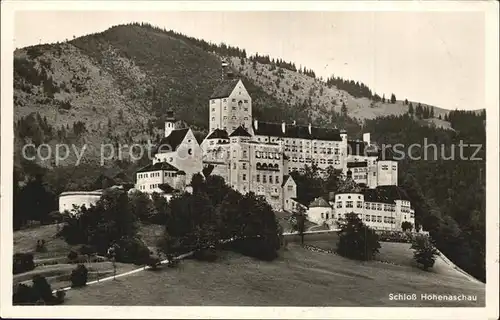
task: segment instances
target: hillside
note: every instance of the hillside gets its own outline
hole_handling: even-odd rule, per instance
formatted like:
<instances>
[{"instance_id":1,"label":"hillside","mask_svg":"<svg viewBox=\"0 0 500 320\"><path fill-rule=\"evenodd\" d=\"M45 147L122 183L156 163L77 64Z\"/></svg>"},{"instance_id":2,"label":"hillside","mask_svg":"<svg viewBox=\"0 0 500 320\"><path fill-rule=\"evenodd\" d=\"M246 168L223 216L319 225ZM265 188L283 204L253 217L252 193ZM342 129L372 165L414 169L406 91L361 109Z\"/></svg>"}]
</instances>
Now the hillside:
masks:
<instances>
[{"instance_id":1,"label":"hillside","mask_svg":"<svg viewBox=\"0 0 500 320\"><path fill-rule=\"evenodd\" d=\"M328 86L325 82L302 73L257 62L253 65L248 59L243 60L234 56L231 60L232 65L242 74L251 79L254 83L262 88L269 94L274 96L281 101L289 105L300 104L310 98L311 112L312 119L319 119L334 111L340 114L342 105L345 102L349 117L353 118L361 122L367 119L372 119L380 116L397 115L402 115L408 112L408 106L402 100L398 100L394 103L386 102L376 102L370 99L362 97L358 98L354 97L346 91L338 89L336 86ZM439 108L434 106L435 117L444 116L449 110ZM413 101L414 106L419 102Z\"/></svg>"},{"instance_id":2,"label":"hillside","mask_svg":"<svg viewBox=\"0 0 500 320\"><path fill-rule=\"evenodd\" d=\"M101 33L84 36L65 43L48 44L19 49L14 52L14 112L16 120L36 112L57 130L63 126L68 132L77 120L85 124L83 139L91 145L107 140L117 142L144 142L161 134L163 116L168 108L172 108L182 125L189 125L202 135L207 132L208 98L221 77L220 62L222 57L188 38L145 25L134 24L115 26ZM359 134L359 127L350 118L360 121L384 115L399 115L405 113L408 107L402 102L391 103L373 102L365 98L355 98L344 91L301 73L275 67L257 62L255 69L249 60L232 57L231 63L235 71L241 76L253 99L254 115L260 120L304 122L313 121L321 125L336 125L344 127L353 135ZM349 118L338 119L343 101L346 103ZM446 113L443 109L435 108L435 116Z\"/></svg>"}]
</instances>

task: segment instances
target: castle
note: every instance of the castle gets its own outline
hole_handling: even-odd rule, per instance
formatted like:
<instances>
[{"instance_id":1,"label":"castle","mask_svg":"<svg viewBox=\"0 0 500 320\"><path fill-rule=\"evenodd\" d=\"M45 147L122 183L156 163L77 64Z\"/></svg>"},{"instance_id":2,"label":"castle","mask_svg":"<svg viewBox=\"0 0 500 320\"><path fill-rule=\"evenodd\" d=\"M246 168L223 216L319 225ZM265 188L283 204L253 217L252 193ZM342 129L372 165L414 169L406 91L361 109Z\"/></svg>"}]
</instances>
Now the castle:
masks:
<instances>
[{"instance_id":1,"label":"castle","mask_svg":"<svg viewBox=\"0 0 500 320\"><path fill-rule=\"evenodd\" d=\"M307 205L309 220L334 227L339 218L350 212L358 213L365 223L377 229L400 230L402 221L409 221L414 227L414 212L404 191L397 186L398 176L398 164L389 154L370 142L370 133L365 133L362 140L348 140L346 131L333 128L324 128L293 123L271 123L252 118L252 99L241 80L230 77L224 79L209 98L209 132L200 145L190 128L176 129L173 112L168 112L165 127L165 136L161 141L152 164L138 171L136 175L136 189L148 193L158 192L168 194L174 190L182 190L188 186L193 174L201 172L205 175L219 175L234 189L242 193L253 192L258 195L263 195L274 210L295 211L301 205L297 200L297 185L292 174L314 164L321 170L331 167L342 171L342 176L353 184L351 190L339 190L327 200L319 198Z\"/></svg>"}]
</instances>

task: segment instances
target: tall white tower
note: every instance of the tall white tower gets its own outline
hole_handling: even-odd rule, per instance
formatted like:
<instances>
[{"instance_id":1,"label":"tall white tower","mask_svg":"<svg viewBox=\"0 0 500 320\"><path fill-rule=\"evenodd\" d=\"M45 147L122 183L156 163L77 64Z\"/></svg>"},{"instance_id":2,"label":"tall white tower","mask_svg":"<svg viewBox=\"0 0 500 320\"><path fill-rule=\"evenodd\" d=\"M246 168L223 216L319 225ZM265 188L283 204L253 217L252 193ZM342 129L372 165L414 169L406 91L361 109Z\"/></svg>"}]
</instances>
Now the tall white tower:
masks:
<instances>
[{"instance_id":1,"label":"tall white tower","mask_svg":"<svg viewBox=\"0 0 500 320\"><path fill-rule=\"evenodd\" d=\"M175 121L174 114L173 110L168 110L167 113L167 115L165 123L165 127L164 136L167 137L170 135L173 130L175 130Z\"/></svg>"}]
</instances>

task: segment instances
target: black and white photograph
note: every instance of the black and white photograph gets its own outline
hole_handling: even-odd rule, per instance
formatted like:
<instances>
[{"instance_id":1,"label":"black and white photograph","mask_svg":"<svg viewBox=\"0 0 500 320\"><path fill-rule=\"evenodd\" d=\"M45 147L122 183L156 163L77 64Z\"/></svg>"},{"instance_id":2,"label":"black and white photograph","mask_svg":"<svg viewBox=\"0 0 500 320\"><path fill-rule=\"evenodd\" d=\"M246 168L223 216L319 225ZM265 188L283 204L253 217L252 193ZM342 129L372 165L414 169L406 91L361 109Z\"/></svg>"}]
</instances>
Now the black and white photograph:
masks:
<instances>
[{"instance_id":1,"label":"black and white photograph","mask_svg":"<svg viewBox=\"0 0 500 320\"><path fill-rule=\"evenodd\" d=\"M98 318L229 318L498 319L499 208L498 203L498 5L497 1L441 2L403 1L246 2L160 1L2 1L1 255L2 259L1 317Z\"/></svg>"}]
</instances>

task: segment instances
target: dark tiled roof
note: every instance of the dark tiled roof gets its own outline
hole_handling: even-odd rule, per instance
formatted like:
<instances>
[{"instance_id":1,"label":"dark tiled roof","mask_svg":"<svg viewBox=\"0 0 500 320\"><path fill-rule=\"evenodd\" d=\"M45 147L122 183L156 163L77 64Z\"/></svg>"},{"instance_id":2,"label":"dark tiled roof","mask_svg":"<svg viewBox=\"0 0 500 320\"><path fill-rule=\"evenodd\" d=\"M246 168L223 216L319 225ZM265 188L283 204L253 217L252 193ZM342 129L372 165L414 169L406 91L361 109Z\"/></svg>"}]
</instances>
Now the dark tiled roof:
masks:
<instances>
[{"instance_id":1,"label":"dark tiled roof","mask_svg":"<svg viewBox=\"0 0 500 320\"><path fill-rule=\"evenodd\" d=\"M213 132L208 135L206 139L228 139L228 134L225 130L221 129L215 129Z\"/></svg>"},{"instance_id":2,"label":"dark tiled roof","mask_svg":"<svg viewBox=\"0 0 500 320\"><path fill-rule=\"evenodd\" d=\"M161 150L156 149L158 150L156 151L169 151L167 150L175 151L184 139L189 130L189 128L186 128L182 129L177 129L172 131L168 137L166 137L162 138L159 144L158 149L161 145L162 146Z\"/></svg>"},{"instance_id":3,"label":"dark tiled roof","mask_svg":"<svg viewBox=\"0 0 500 320\"><path fill-rule=\"evenodd\" d=\"M211 96L210 95L210 99L215 99L227 97L229 96L237 84L239 80L240 79L231 79L229 80L225 80L220 83L215 89Z\"/></svg>"},{"instance_id":4,"label":"dark tiled roof","mask_svg":"<svg viewBox=\"0 0 500 320\"><path fill-rule=\"evenodd\" d=\"M246 129L241 126L237 127L229 136L230 137L242 136L247 137L251 137L251 136Z\"/></svg>"},{"instance_id":5,"label":"dark tiled roof","mask_svg":"<svg viewBox=\"0 0 500 320\"><path fill-rule=\"evenodd\" d=\"M291 138L298 138L316 140L341 141L340 132L338 129L329 128L311 127L311 133L309 133L309 127L306 125L300 125L286 124L284 134L283 132L281 123L262 122L258 121L256 129L254 121L251 125L255 135L270 136L276 137Z\"/></svg>"},{"instance_id":6,"label":"dark tiled roof","mask_svg":"<svg viewBox=\"0 0 500 320\"><path fill-rule=\"evenodd\" d=\"M158 162L154 164L151 164L137 171L138 173L142 172L146 172L162 170L167 171L178 171L178 169L172 165L166 162Z\"/></svg>"},{"instance_id":7,"label":"dark tiled roof","mask_svg":"<svg viewBox=\"0 0 500 320\"><path fill-rule=\"evenodd\" d=\"M281 185L282 188L286 183L289 177L290 179L290 176L288 175L284 175L283 177L283 181Z\"/></svg>"},{"instance_id":8,"label":"dark tiled roof","mask_svg":"<svg viewBox=\"0 0 500 320\"><path fill-rule=\"evenodd\" d=\"M347 168L354 168L361 167L365 167L367 166L367 162L365 161L361 161L357 162L348 162L347 164Z\"/></svg>"},{"instance_id":9,"label":"dark tiled roof","mask_svg":"<svg viewBox=\"0 0 500 320\"><path fill-rule=\"evenodd\" d=\"M179 175L185 175L187 174L183 171L181 170L176 173Z\"/></svg>"},{"instance_id":10,"label":"dark tiled roof","mask_svg":"<svg viewBox=\"0 0 500 320\"><path fill-rule=\"evenodd\" d=\"M363 193L365 202L378 202L382 203L395 204L395 200L400 200L411 201L404 189L397 186L380 186L373 189L365 189Z\"/></svg>"}]
</instances>

